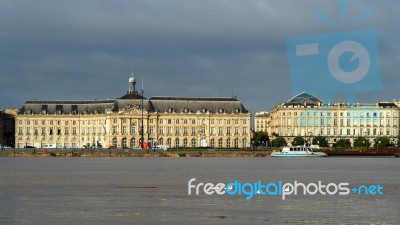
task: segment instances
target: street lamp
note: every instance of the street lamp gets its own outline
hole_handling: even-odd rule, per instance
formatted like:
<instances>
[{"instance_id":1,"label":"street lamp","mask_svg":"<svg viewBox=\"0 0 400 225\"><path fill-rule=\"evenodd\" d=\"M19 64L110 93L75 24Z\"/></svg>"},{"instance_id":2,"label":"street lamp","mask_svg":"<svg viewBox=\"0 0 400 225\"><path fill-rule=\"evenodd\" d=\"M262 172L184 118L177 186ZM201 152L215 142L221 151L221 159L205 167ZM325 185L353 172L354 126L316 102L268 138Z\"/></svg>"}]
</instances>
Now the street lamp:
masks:
<instances>
[{"instance_id":1,"label":"street lamp","mask_svg":"<svg viewBox=\"0 0 400 225\"><path fill-rule=\"evenodd\" d=\"M381 144L381 141L378 141L377 144L377 151L378 149L379 144Z\"/></svg>"}]
</instances>

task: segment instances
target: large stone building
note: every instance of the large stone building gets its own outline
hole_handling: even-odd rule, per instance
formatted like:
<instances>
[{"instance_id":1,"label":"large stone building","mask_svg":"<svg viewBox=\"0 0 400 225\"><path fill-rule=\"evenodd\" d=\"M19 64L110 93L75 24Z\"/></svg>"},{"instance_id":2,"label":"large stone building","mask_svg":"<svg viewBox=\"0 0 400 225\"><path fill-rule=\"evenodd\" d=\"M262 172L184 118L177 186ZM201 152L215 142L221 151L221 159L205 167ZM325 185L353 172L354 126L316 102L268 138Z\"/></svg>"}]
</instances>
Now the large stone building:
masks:
<instances>
[{"instance_id":1,"label":"large stone building","mask_svg":"<svg viewBox=\"0 0 400 225\"><path fill-rule=\"evenodd\" d=\"M144 142L160 145L167 145L171 147L201 147L224 148L246 148L250 146L250 113L237 98L197 98L175 97L153 97L147 100L135 90L135 80L132 76L129 80L129 92L120 98L111 100L73 101L43 101L39 100L27 101L21 109L15 119L15 137L16 147L22 148L27 146L42 147L46 144L54 144L58 147L74 148L98 146L114 146L118 148L131 148L140 146L142 123Z\"/></svg>"},{"instance_id":2,"label":"large stone building","mask_svg":"<svg viewBox=\"0 0 400 225\"><path fill-rule=\"evenodd\" d=\"M14 118L16 115L18 111L17 109L7 109L0 111L0 146L9 146L13 147L14 145L14 133L15 129Z\"/></svg>"},{"instance_id":3,"label":"large stone building","mask_svg":"<svg viewBox=\"0 0 400 225\"><path fill-rule=\"evenodd\" d=\"M267 131L271 137L284 136L287 142L291 142L295 136L307 137L308 140L315 136L324 136L328 138L328 142L332 144L337 140L341 138L349 139L352 143L358 137L364 137L368 139L373 143L375 138L384 136L390 138L394 144L399 138L399 121L400 110L397 102L379 102L375 104L364 104L356 103L352 104L344 103L324 103L318 98L307 93L300 93L286 102L279 104L269 113L256 113L255 120L255 131Z\"/></svg>"}]
</instances>

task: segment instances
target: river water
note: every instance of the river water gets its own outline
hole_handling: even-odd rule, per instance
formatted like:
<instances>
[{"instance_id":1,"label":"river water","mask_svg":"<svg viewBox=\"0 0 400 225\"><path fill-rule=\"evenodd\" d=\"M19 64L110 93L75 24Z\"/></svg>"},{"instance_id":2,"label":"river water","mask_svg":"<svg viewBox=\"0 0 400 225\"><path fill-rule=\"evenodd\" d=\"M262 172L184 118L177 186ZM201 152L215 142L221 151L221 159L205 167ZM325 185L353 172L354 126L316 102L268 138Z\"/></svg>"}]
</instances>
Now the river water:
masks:
<instances>
[{"instance_id":1,"label":"river water","mask_svg":"<svg viewBox=\"0 0 400 225\"><path fill-rule=\"evenodd\" d=\"M268 158L0 158L0 224L190 224L369 224L400 224L400 159L391 157L359 158L330 157L317 159L297 158L286 159ZM255 182L259 180L265 183L279 181L286 182L319 183L333 183L348 182L350 188L362 185L382 185L384 195L359 195L352 192L347 195L305 195L301 194L288 196L283 201L281 196L257 195L250 200L246 200L245 196L215 195L188 195L188 181L192 178L197 178L193 184L210 182L216 184L221 182L226 183L237 180L241 182Z\"/></svg>"}]
</instances>

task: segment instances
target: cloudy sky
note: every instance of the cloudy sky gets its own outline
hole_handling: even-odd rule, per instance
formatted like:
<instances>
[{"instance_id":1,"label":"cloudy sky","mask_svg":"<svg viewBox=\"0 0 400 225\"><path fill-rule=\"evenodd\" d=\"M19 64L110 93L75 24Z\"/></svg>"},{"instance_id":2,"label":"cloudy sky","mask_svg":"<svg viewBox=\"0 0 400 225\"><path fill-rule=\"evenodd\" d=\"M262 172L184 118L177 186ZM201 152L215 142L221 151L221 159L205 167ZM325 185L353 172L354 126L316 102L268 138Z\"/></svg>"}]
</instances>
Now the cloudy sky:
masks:
<instances>
[{"instance_id":1,"label":"cloudy sky","mask_svg":"<svg viewBox=\"0 0 400 225\"><path fill-rule=\"evenodd\" d=\"M34 99L49 100L81 100L117 98L125 94L128 87L127 82L132 70L139 84L144 81L145 96L229 96L236 95L250 111L268 110L278 103L286 100L292 96L286 41L289 38L338 32L340 28L335 29L317 20L314 14L321 9L333 22L340 23L339 8L337 0L198 0L118 0L114 1L92 0L71 0L67 1L49 0L1 0L0 5L0 108L21 107L25 101ZM373 28L377 32L383 88L372 92L359 94L361 102L372 102L379 99L388 100L399 98L400 44L399 40L400 2L396 0L375 1L371 0L349 0L347 20L352 21L370 7L374 13L356 29Z\"/></svg>"}]
</instances>

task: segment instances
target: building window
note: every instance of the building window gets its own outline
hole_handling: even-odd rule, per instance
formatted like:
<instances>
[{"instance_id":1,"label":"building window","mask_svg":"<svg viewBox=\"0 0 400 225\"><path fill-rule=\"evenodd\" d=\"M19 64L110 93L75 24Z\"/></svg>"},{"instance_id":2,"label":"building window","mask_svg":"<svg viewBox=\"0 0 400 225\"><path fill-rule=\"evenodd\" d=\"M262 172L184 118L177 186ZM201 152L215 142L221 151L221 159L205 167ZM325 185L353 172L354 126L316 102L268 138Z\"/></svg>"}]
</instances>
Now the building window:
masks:
<instances>
[{"instance_id":1,"label":"building window","mask_svg":"<svg viewBox=\"0 0 400 225\"><path fill-rule=\"evenodd\" d=\"M180 143L179 138L176 138L175 141L175 147L178 148L179 148Z\"/></svg>"},{"instance_id":2,"label":"building window","mask_svg":"<svg viewBox=\"0 0 400 225\"><path fill-rule=\"evenodd\" d=\"M73 131L72 134L75 135L77 134L76 127L73 127Z\"/></svg>"},{"instance_id":3,"label":"building window","mask_svg":"<svg viewBox=\"0 0 400 225\"><path fill-rule=\"evenodd\" d=\"M135 138L131 138L130 143L131 148L135 148L136 144L135 146L136 143Z\"/></svg>"},{"instance_id":4,"label":"building window","mask_svg":"<svg viewBox=\"0 0 400 225\"><path fill-rule=\"evenodd\" d=\"M218 141L218 147L221 148L222 148L223 144L222 138L221 137Z\"/></svg>"},{"instance_id":5,"label":"building window","mask_svg":"<svg viewBox=\"0 0 400 225\"><path fill-rule=\"evenodd\" d=\"M184 135L188 135L188 127L184 127L183 129L183 133Z\"/></svg>"},{"instance_id":6,"label":"building window","mask_svg":"<svg viewBox=\"0 0 400 225\"><path fill-rule=\"evenodd\" d=\"M192 135L196 135L196 128L194 127L192 127L192 132L191 133Z\"/></svg>"},{"instance_id":7,"label":"building window","mask_svg":"<svg viewBox=\"0 0 400 225\"><path fill-rule=\"evenodd\" d=\"M197 139L193 138L192 137L191 144L193 148L196 147L196 140Z\"/></svg>"},{"instance_id":8,"label":"building window","mask_svg":"<svg viewBox=\"0 0 400 225\"><path fill-rule=\"evenodd\" d=\"M178 131L180 131L178 126L177 128L176 126L175 130L175 134L178 135L179 135L180 132Z\"/></svg>"},{"instance_id":9,"label":"building window","mask_svg":"<svg viewBox=\"0 0 400 225\"><path fill-rule=\"evenodd\" d=\"M188 147L188 142L187 138L184 138L183 143L183 147L186 147L184 148Z\"/></svg>"},{"instance_id":10,"label":"building window","mask_svg":"<svg viewBox=\"0 0 400 225\"><path fill-rule=\"evenodd\" d=\"M168 138L167 140L167 144L170 148L172 146L171 139L172 138Z\"/></svg>"},{"instance_id":11,"label":"building window","mask_svg":"<svg viewBox=\"0 0 400 225\"><path fill-rule=\"evenodd\" d=\"M229 135L230 135L230 127L227 127L227 131L226 134Z\"/></svg>"},{"instance_id":12,"label":"building window","mask_svg":"<svg viewBox=\"0 0 400 225\"><path fill-rule=\"evenodd\" d=\"M231 143L230 138L227 138L226 143L226 147L229 148L230 148L230 143L231 145L230 141Z\"/></svg>"},{"instance_id":13,"label":"building window","mask_svg":"<svg viewBox=\"0 0 400 225\"><path fill-rule=\"evenodd\" d=\"M237 148L239 147L239 142L238 138L235 138L234 141L234 147Z\"/></svg>"},{"instance_id":14,"label":"building window","mask_svg":"<svg viewBox=\"0 0 400 225\"><path fill-rule=\"evenodd\" d=\"M213 148L214 148L215 144L215 141L213 137L210 141L210 147Z\"/></svg>"},{"instance_id":15,"label":"building window","mask_svg":"<svg viewBox=\"0 0 400 225\"><path fill-rule=\"evenodd\" d=\"M116 147L117 147L117 139L115 136L112 140L112 145Z\"/></svg>"},{"instance_id":16,"label":"building window","mask_svg":"<svg viewBox=\"0 0 400 225\"><path fill-rule=\"evenodd\" d=\"M243 128L243 135L246 135L247 133L247 128Z\"/></svg>"},{"instance_id":17,"label":"building window","mask_svg":"<svg viewBox=\"0 0 400 225\"><path fill-rule=\"evenodd\" d=\"M158 145L163 145L163 138L160 138L158 142Z\"/></svg>"},{"instance_id":18,"label":"building window","mask_svg":"<svg viewBox=\"0 0 400 225\"><path fill-rule=\"evenodd\" d=\"M122 128L122 134L127 134L127 128L128 127L124 126ZM126 140L125 139L125 141L126 141Z\"/></svg>"},{"instance_id":19,"label":"building window","mask_svg":"<svg viewBox=\"0 0 400 225\"><path fill-rule=\"evenodd\" d=\"M136 126L131 126L131 134L135 134L136 132Z\"/></svg>"},{"instance_id":20,"label":"building window","mask_svg":"<svg viewBox=\"0 0 400 225\"><path fill-rule=\"evenodd\" d=\"M163 134L163 127L159 127L159 134Z\"/></svg>"},{"instance_id":21,"label":"building window","mask_svg":"<svg viewBox=\"0 0 400 225\"><path fill-rule=\"evenodd\" d=\"M224 128L220 127L218 129L218 135L222 136L223 134L223 129Z\"/></svg>"},{"instance_id":22,"label":"building window","mask_svg":"<svg viewBox=\"0 0 400 225\"><path fill-rule=\"evenodd\" d=\"M122 140L122 146L123 148L127 148L127 139L124 137Z\"/></svg>"}]
</instances>

